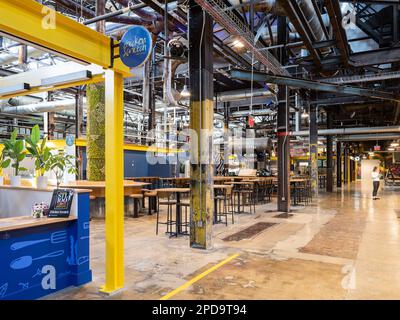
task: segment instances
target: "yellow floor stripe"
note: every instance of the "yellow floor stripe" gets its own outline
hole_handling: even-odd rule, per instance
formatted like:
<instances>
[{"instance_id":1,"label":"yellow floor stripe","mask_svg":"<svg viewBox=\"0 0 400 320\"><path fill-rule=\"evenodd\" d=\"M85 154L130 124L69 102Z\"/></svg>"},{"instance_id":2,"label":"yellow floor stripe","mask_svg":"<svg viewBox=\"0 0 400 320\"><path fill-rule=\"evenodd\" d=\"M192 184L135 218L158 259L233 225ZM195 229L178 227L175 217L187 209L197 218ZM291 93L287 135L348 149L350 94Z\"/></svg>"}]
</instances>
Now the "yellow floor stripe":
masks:
<instances>
[{"instance_id":1,"label":"yellow floor stripe","mask_svg":"<svg viewBox=\"0 0 400 320\"><path fill-rule=\"evenodd\" d=\"M187 288L207 275L216 270L225 264L239 256L239 254L238 253L230 256L224 260L207 270L193 278L181 286L170 292L166 295L161 298L160 300L167 300L183 290Z\"/></svg>"}]
</instances>

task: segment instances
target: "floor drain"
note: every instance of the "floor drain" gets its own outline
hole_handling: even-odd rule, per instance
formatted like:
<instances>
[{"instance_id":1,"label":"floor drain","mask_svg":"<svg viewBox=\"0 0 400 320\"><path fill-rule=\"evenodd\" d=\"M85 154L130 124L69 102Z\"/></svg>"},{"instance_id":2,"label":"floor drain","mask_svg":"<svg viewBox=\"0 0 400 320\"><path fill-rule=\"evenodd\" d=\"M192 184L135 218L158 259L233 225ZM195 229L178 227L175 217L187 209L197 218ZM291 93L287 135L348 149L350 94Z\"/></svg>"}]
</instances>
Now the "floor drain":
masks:
<instances>
[{"instance_id":1,"label":"floor drain","mask_svg":"<svg viewBox=\"0 0 400 320\"><path fill-rule=\"evenodd\" d=\"M276 223L259 222L253 225L227 237L223 238L223 241L238 241L246 239L250 239L250 238L275 225Z\"/></svg>"}]
</instances>

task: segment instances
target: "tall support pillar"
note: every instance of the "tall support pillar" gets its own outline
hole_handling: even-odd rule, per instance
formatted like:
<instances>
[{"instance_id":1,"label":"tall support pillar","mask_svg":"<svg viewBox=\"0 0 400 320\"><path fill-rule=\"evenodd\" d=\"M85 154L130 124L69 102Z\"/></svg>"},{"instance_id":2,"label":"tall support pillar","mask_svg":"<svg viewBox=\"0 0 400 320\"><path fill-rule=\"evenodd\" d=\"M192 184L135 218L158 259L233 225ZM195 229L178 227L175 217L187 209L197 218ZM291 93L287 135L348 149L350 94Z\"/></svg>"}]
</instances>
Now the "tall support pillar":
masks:
<instances>
[{"instance_id":1,"label":"tall support pillar","mask_svg":"<svg viewBox=\"0 0 400 320\"><path fill-rule=\"evenodd\" d=\"M191 137L191 168L190 172L191 182L191 215L190 238L190 246L194 248L208 249L212 247L212 230L214 203L213 182L213 142L212 138L214 106L213 99L213 22L211 16L200 7L194 0L190 0L189 7L189 44L190 48L189 59L190 86L191 90L190 107L190 128L198 137Z\"/></svg>"},{"instance_id":2,"label":"tall support pillar","mask_svg":"<svg viewBox=\"0 0 400 320\"><path fill-rule=\"evenodd\" d=\"M333 143L333 139L332 135L328 135L326 136L327 146L327 150L326 148L327 154L327 176L326 191L329 192L333 192ZM330 129L332 128L332 116L331 112L327 112L327 128Z\"/></svg>"},{"instance_id":3,"label":"tall support pillar","mask_svg":"<svg viewBox=\"0 0 400 320\"><path fill-rule=\"evenodd\" d=\"M84 106L84 93L83 91L80 87L76 95L76 103L75 116L76 136L77 139L82 137L83 136L83 132Z\"/></svg>"},{"instance_id":4,"label":"tall support pillar","mask_svg":"<svg viewBox=\"0 0 400 320\"><path fill-rule=\"evenodd\" d=\"M347 145L345 143L344 148L344 165L343 169L344 179L344 184L347 184L349 181L349 164L348 160L349 156L349 150Z\"/></svg>"},{"instance_id":5,"label":"tall support pillar","mask_svg":"<svg viewBox=\"0 0 400 320\"><path fill-rule=\"evenodd\" d=\"M337 173L336 171L337 177L337 188L341 188L342 184L342 147L341 142L337 141L336 148L336 153L337 169Z\"/></svg>"},{"instance_id":6,"label":"tall support pillar","mask_svg":"<svg viewBox=\"0 0 400 320\"><path fill-rule=\"evenodd\" d=\"M290 147L289 124L289 88L286 86L278 86L278 114L277 118L278 152L278 211L290 212Z\"/></svg>"},{"instance_id":7,"label":"tall support pillar","mask_svg":"<svg viewBox=\"0 0 400 320\"><path fill-rule=\"evenodd\" d=\"M309 147L310 159L309 157L310 167L311 187L314 197L318 197L318 133L317 112L317 108L313 103L310 107L310 124L309 131L310 129L309 140Z\"/></svg>"},{"instance_id":8,"label":"tall support pillar","mask_svg":"<svg viewBox=\"0 0 400 320\"><path fill-rule=\"evenodd\" d=\"M110 294L115 292L124 287L124 192L123 181L124 177L123 142L123 121L124 117L123 110L123 76L111 70L106 70L105 75L105 116L106 137L105 141L106 159L105 171L106 191L105 237L106 253L106 265L105 284L101 289L102 292Z\"/></svg>"},{"instance_id":9,"label":"tall support pillar","mask_svg":"<svg viewBox=\"0 0 400 320\"><path fill-rule=\"evenodd\" d=\"M277 127L278 153L277 151L278 159L278 196L277 207L278 211L286 212L290 212L290 138L289 133L290 129L289 96L289 88L285 86L278 86L278 104ZM278 30L277 40L278 44L284 45L288 42L287 19L283 16L278 16L277 21L277 32ZM282 65L285 65L287 60L286 49L282 47L279 53L279 58Z\"/></svg>"}]
</instances>

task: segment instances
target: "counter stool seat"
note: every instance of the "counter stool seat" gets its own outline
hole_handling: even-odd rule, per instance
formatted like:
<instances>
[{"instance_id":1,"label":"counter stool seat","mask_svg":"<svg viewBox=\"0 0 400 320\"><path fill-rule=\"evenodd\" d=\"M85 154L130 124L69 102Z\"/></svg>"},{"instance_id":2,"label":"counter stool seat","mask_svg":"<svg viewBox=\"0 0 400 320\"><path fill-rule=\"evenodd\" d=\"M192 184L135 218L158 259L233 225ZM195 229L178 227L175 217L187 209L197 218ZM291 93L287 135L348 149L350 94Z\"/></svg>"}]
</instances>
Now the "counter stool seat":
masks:
<instances>
[{"instance_id":1,"label":"counter stool seat","mask_svg":"<svg viewBox=\"0 0 400 320\"><path fill-rule=\"evenodd\" d=\"M148 198L148 214L151 215L152 209L157 210L157 195L158 195L157 191L148 189L142 189L143 193L143 208L144 206L145 198Z\"/></svg>"},{"instance_id":2,"label":"counter stool seat","mask_svg":"<svg viewBox=\"0 0 400 320\"><path fill-rule=\"evenodd\" d=\"M139 217L139 201L143 199L143 195L141 194L132 194L128 197L132 199L133 199L134 203L134 208L133 217L135 218Z\"/></svg>"}]
</instances>

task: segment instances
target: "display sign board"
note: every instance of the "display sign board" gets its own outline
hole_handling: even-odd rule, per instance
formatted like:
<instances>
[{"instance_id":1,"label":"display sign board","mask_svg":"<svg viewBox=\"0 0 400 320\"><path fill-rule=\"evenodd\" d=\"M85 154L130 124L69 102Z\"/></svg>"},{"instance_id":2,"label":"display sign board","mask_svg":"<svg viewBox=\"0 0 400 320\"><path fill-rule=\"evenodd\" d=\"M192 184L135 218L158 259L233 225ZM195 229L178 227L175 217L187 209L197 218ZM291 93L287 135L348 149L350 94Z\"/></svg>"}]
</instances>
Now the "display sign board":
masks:
<instances>
[{"instance_id":1,"label":"display sign board","mask_svg":"<svg viewBox=\"0 0 400 320\"><path fill-rule=\"evenodd\" d=\"M120 42L119 53L120 51L120 58L125 65L131 68L135 68L140 66L144 64L148 59L151 53L152 47L152 38L150 33L147 29L142 26L134 26L125 33Z\"/></svg>"},{"instance_id":2,"label":"display sign board","mask_svg":"<svg viewBox=\"0 0 400 320\"><path fill-rule=\"evenodd\" d=\"M72 203L74 194L74 190L70 189L58 189L54 190L50 206L49 211L48 217L55 217L64 218L69 217Z\"/></svg>"},{"instance_id":3,"label":"display sign board","mask_svg":"<svg viewBox=\"0 0 400 320\"><path fill-rule=\"evenodd\" d=\"M381 146L379 145L375 145L374 147L374 151L380 151L381 150Z\"/></svg>"},{"instance_id":4,"label":"display sign board","mask_svg":"<svg viewBox=\"0 0 400 320\"><path fill-rule=\"evenodd\" d=\"M74 140L75 140L73 135L68 135L66 138L66 145L69 146L73 146L75 142Z\"/></svg>"}]
</instances>

